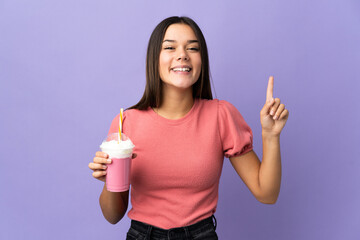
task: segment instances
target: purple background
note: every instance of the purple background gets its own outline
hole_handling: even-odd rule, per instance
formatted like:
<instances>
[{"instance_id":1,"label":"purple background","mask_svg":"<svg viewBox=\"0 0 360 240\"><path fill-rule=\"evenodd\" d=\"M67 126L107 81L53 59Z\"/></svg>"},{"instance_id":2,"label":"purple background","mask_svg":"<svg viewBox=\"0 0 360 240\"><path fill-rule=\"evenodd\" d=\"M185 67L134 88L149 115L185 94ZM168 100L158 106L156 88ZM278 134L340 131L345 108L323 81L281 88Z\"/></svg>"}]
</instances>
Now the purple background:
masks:
<instances>
[{"instance_id":1,"label":"purple background","mask_svg":"<svg viewBox=\"0 0 360 240\"><path fill-rule=\"evenodd\" d=\"M186 15L192 17L202 29L208 43L212 76L217 98L228 100L237 107L253 130L255 150L261 159L262 154L261 131L259 113L265 101L268 76L275 75L274 95L282 100L291 113L281 137L283 172L281 193L276 205L263 205L255 200L226 159L220 184L219 201L217 213L219 239L360 239L359 147L360 131L359 97L360 83L360 2L356 0L336 0L300 1L296 0L220 1L123 1L67 0L57 1L35 0L31 1L1 0L0 5L0 141L1 158L0 173L0 239L125 239L130 220L126 217L116 225L111 225L103 218L98 201L103 184L92 177L88 166L109 128L111 121L121 107L128 107L136 103L143 93L145 77L145 59L147 42L153 29L162 19L174 15Z\"/></svg>"}]
</instances>

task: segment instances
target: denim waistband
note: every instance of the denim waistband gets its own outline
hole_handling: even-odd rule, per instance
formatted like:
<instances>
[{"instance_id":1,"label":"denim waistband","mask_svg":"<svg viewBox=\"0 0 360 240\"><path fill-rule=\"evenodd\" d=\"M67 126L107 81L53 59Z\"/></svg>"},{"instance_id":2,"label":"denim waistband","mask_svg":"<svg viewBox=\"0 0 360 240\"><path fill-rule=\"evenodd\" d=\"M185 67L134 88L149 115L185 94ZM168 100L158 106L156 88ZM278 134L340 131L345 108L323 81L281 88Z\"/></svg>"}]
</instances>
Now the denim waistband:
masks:
<instances>
[{"instance_id":1,"label":"denim waistband","mask_svg":"<svg viewBox=\"0 0 360 240\"><path fill-rule=\"evenodd\" d=\"M202 220L192 225L181 227L168 229L164 229L160 228L135 220L131 220L131 228L137 231L146 237L146 239L150 239L150 236L157 238L176 239L184 239L192 237L200 234L210 229L212 230L216 230L217 221L214 215L210 217Z\"/></svg>"}]
</instances>

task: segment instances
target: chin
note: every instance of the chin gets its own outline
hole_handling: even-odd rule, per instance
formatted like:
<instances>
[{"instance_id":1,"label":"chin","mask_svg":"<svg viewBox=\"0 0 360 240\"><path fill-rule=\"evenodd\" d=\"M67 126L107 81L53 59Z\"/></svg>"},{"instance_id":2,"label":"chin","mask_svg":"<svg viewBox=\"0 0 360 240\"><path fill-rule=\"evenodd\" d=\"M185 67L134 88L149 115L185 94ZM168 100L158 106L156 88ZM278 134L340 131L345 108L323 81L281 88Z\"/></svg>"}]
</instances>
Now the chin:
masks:
<instances>
[{"instance_id":1,"label":"chin","mask_svg":"<svg viewBox=\"0 0 360 240\"><path fill-rule=\"evenodd\" d=\"M195 82L190 82L186 81L188 82L177 82L167 83L167 85L173 87L178 88L184 90L191 88L193 88L191 87L195 84L196 80Z\"/></svg>"}]
</instances>

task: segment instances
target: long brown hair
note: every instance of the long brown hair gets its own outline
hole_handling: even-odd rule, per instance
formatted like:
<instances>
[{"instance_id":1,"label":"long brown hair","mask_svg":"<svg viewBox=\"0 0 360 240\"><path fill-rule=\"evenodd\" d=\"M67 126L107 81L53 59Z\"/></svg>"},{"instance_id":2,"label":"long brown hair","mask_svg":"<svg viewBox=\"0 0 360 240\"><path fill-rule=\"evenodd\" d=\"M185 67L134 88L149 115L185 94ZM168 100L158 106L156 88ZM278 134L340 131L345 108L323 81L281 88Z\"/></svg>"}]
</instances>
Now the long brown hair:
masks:
<instances>
[{"instance_id":1,"label":"long brown hair","mask_svg":"<svg viewBox=\"0 0 360 240\"><path fill-rule=\"evenodd\" d=\"M168 27L173 24L182 23L191 27L195 34L199 42L199 46L201 58L201 72L199 78L192 87L193 93L193 98L209 99L213 99L211 89L210 81L208 52L205 39L198 25L191 19L187 17L180 17L174 16L165 19L156 26L152 33L148 43L146 62L146 84L143 96L137 104L129 108L130 109L146 110L149 106L155 108L160 106L162 99L162 82L160 78L159 67L159 59L163 38Z\"/></svg>"}]
</instances>

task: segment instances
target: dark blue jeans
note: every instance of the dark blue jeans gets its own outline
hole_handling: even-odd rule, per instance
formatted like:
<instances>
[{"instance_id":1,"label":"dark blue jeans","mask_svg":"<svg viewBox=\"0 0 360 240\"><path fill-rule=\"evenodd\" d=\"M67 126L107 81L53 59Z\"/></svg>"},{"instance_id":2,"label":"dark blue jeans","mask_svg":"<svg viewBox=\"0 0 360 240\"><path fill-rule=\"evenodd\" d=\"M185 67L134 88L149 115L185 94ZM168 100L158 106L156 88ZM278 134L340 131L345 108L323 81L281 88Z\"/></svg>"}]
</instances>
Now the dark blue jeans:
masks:
<instances>
[{"instance_id":1,"label":"dark blue jeans","mask_svg":"<svg viewBox=\"0 0 360 240\"><path fill-rule=\"evenodd\" d=\"M215 231L217 225L215 216L213 216L203 220L199 221L199 222L189 226L169 229L167 230L163 229L137 221L133 220L131 222L131 226L127 234L127 240L189 240L217 240L218 237ZM213 221L214 218L215 224Z\"/></svg>"}]
</instances>

